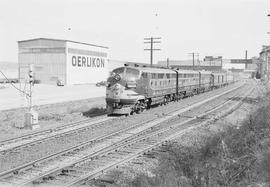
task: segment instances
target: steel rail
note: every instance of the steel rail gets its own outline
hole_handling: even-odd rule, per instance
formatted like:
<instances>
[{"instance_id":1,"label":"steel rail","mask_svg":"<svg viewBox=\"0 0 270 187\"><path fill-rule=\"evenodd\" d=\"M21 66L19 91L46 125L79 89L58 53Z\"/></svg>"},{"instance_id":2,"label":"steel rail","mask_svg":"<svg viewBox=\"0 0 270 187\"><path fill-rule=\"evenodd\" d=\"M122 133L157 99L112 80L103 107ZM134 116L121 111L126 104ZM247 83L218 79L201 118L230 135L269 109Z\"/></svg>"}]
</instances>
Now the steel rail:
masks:
<instances>
[{"instance_id":1,"label":"steel rail","mask_svg":"<svg viewBox=\"0 0 270 187\"><path fill-rule=\"evenodd\" d=\"M88 119L75 122L71 123L66 124L68 125L63 125L59 127L52 129L48 129L32 133L26 134L21 136L8 139L1 141L0 142L0 153L4 152L21 147L27 146L31 144L35 144L37 142L41 142L39 141L52 138L65 134L69 134L76 133L77 129L80 130L88 127L89 125L84 123L86 123L95 122L96 118L90 120ZM78 127L74 129L68 130L68 128L72 128L77 126L79 126ZM56 133L54 134L50 136L51 133ZM105 115L104 115L100 117L105 117ZM62 134L61 131L65 131ZM40 137L38 139L38 136L42 136ZM112 117L109 119L113 119ZM104 122L107 121L106 119ZM79 127L82 126L82 128Z\"/></svg>"},{"instance_id":2,"label":"steel rail","mask_svg":"<svg viewBox=\"0 0 270 187\"><path fill-rule=\"evenodd\" d=\"M120 160L100 168L98 170L90 172L77 179L62 186L67 187L75 185L85 180L89 180L89 178L97 177L100 173L101 174L114 167L129 161L137 157L143 153L147 151L151 150L156 147L163 143L171 140L176 138L184 133L188 130L195 128L198 128L198 126L202 126L210 122L215 120L215 118L206 119L205 121L201 122L196 122L197 125L191 124L186 127L185 126L183 130L183 125L197 119L197 117L196 116L191 119L188 119L180 123L172 125L151 134L148 134L148 137L142 137L139 139L134 140L117 148L118 149L125 146L128 146L129 148L123 152L131 152L135 148L130 148L130 144L145 140L150 138L154 136L158 136L158 138L154 140L159 140L158 141L153 144L152 146L151 143L153 143L153 140L150 142L150 147L146 145L146 147L142 146L145 147L134 153L130 153L132 154L126 158ZM245 97L246 97L254 91L254 89L251 90L245 93L245 96L228 110L224 112L223 113L220 117L226 115L229 111L233 110L240 105ZM221 108L231 102L227 102L223 104L225 105L220 106L205 113L200 116L202 116L207 115ZM160 140L159 141L161 132L162 133L170 132L168 131L172 132L170 136L165 135L165 138L162 140ZM177 128L182 128L182 131L178 132L177 133ZM102 153L104 154L99 156L101 157L107 153ZM85 161L86 160L81 160L81 162Z\"/></svg>"},{"instance_id":3,"label":"steel rail","mask_svg":"<svg viewBox=\"0 0 270 187\"><path fill-rule=\"evenodd\" d=\"M91 128L95 125L99 125L111 120L112 120L116 117L112 117L108 118L104 116L104 118L92 120L83 120L78 122L72 123L71 123L67 126L66 124L64 127L60 127L56 129L51 129L43 131L39 133L35 133L33 138L32 134L28 136L29 135L26 135L22 137L11 139L11 141L15 140L14 144L8 141L4 145L0 146L0 153L2 152L6 152L10 150L27 146L31 144L35 144L35 143L50 139L69 134L72 134L83 129L86 129ZM24 142L23 139L27 139ZM19 141L21 140L22 142Z\"/></svg>"},{"instance_id":4,"label":"steel rail","mask_svg":"<svg viewBox=\"0 0 270 187\"><path fill-rule=\"evenodd\" d=\"M93 120L82 120L82 121L71 123L67 125L62 126L54 129L48 129L46 130L33 133L24 135L19 137L12 138L1 142L0 143L0 144L3 143L5 144L0 145L0 153L3 152L10 151L8 150L15 149L21 147L27 146L30 144L34 144L37 142L41 142L41 140L43 140L58 137L56 136L61 136L65 134L71 134L75 133L80 130L86 128L86 129L90 127L89 124L83 124L89 122L93 122ZM71 127L75 127L77 128L68 130L68 127L73 128ZM51 135L50 134L50 133L55 133ZM106 119L104 122L107 121ZM82 126L82 128L79 127ZM60 132L63 131L65 132ZM40 136L42 137L37 137Z\"/></svg>"},{"instance_id":5,"label":"steel rail","mask_svg":"<svg viewBox=\"0 0 270 187\"><path fill-rule=\"evenodd\" d=\"M201 105L211 100L213 100L213 99L225 94L230 92L241 87L242 85L233 89L223 93L219 95L215 95L217 96L210 98L212 99L208 99L200 103L200 105ZM191 109L192 108L197 107L195 106L199 106L199 104L195 104L195 105L190 106L180 111L180 113L182 113ZM35 164L33 163L32 163L30 164ZM177 114L179 113L178 111ZM169 118L171 117L170 115ZM77 148L78 150L78 147Z\"/></svg>"}]
</instances>

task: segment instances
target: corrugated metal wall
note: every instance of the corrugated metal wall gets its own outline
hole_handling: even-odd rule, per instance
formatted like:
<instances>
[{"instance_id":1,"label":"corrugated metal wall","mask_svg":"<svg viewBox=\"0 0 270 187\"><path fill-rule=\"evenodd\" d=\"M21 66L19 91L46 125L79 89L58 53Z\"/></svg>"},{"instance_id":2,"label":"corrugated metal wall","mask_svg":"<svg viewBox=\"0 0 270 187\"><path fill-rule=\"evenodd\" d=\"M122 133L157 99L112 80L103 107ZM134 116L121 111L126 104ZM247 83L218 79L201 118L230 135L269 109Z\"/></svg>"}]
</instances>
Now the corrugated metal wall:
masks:
<instances>
[{"instance_id":1,"label":"corrugated metal wall","mask_svg":"<svg viewBox=\"0 0 270 187\"><path fill-rule=\"evenodd\" d=\"M29 65L27 64L34 64L34 72L35 80L40 81L38 82L43 83L56 84L57 80L62 80L65 84L66 78L65 80L66 75L65 62L65 58L66 58L64 53L60 54L61 53L38 53L34 54L29 53L25 54L19 54L19 60L20 64L18 65L21 67L25 67ZM20 76L21 78L25 77L25 73L29 73L24 71L20 71Z\"/></svg>"},{"instance_id":2,"label":"corrugated metal wall","mask_svg":"<svg viewBox=\"0 0 270 187\"><path fill-rule=\"evenodd\" d=\"M42 83L56 84L57 80L61 80L65 84L80 84L95 83L101 81L106 80L108 76L108 58L107 60L108 48L106 47L98 46L89 44L71 41L50 39L38 38L40 39L27 40L18 42L19 52L18 58L19 64L19 70L20 80L25 80L25 77L27 77L28 71L27 67L30 63L34 65L34 75L36 80Z\"/></svg>"},{"instance_id":3,"label":"corrugated metal wall","mask_svg":"<svg viewBox=\"0 0 270 187\"><path fill-rule=\"evenodd\" d=\"M65 44L64 42L43 40L30 40L32 41L19 42L19 54L18 58L19 64L19 74L21 82L24 82L25 77L27 77L28 72L26 67L30 64L34 64L34 76L35 80L41 83L50 84L56 84L57 80L61 80L64 84L66 81L66 62L65 47L64 49Z\"/></svg>"}]
</instances>

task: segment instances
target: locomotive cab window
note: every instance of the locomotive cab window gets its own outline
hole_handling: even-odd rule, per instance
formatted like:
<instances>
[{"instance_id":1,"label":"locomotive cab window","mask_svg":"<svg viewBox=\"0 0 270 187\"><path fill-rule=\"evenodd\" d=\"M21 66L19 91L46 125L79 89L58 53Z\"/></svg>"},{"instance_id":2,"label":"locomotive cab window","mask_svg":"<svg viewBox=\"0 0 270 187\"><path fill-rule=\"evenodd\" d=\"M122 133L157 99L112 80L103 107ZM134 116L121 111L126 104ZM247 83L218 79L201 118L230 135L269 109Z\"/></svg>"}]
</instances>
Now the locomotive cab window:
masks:
<instances>
[{"instance_id":1,"label":"locomotive cab window","mask_svg":"<svg viewBox=\"0 0 270 187\"><path fill-rule=\"evenodd\" d=\"M126 77L129 78L135 78L135 79L139 78L139 74L140 74L139 70L130 68L126 68Z\"/></svg>"},{"instance_id":2,"label":"locomotive cab window","mask_svg":"<svg viewBox=\"0 0 270 187\"><path fill-rule=\"evenodd\" d=\"M113 73L119 74L120 75L124 73L125 68L119 68L114 70L113 69Z\"/></svg>"}]
</instances>

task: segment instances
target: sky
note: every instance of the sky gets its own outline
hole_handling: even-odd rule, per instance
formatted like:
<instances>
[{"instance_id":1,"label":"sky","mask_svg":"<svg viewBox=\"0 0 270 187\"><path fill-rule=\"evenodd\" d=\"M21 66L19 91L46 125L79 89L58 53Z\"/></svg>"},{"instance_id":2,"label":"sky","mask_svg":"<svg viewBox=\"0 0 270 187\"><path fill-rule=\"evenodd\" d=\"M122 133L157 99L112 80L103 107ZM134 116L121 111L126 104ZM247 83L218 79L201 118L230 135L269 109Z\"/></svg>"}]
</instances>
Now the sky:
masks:
<instances>
[{"instance_id":1,"label":"sky","mask_svg":"<svg viewBox=\"0 0 270 187\"><path fill-rule=\"evenodd\" d=\"M205 56L222 56L227 59L232 58L245 58L245 50L248 50L248 58L258 55L263 45L270 45L270 26L270 17L266 16L270 13L270 0L0 0L0 61L10 61L17 62L18 56L17 41L35 38L42 38L65 39L105 46L109 47L109 58L117 60L138 62L142 62L146 63L150 61L149 51L144 51L145 48L149 48L149 44L144 44L144 38L153 37L161 37L161 43L153 45L156 49L160 47L161 51L154 51L154 63L161 60L177 60L192 59L190 53L195 52L199 53L200 60Z\"/></svg>"}]
</instances>

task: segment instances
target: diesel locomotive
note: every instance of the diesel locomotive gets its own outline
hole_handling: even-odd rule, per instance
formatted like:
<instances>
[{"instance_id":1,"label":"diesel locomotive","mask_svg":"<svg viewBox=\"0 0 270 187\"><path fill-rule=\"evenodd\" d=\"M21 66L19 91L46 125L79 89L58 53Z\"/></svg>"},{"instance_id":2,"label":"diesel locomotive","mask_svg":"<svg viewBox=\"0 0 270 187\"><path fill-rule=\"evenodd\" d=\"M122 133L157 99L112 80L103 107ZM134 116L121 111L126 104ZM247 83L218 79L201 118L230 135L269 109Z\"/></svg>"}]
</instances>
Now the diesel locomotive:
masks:
<instances>
[{"instance_id":1,"label":"diesel locomotive","mask_svg":"<svg viewBox=\"0 0 270 187\"><path fill-rule=\"evenodd\" d=\"M157 104L166 104L171 101L175 101L187 96L190 96L216 88L227 85L228 84L226 72L218 72L216 73L208 71L197 71L173 69L129 66L125 66L114 69L107 80L106 93L106 105L108 114L124 114L126 115L134 113L139 113L150 107Z\"/></svg>"}]
</instances>

